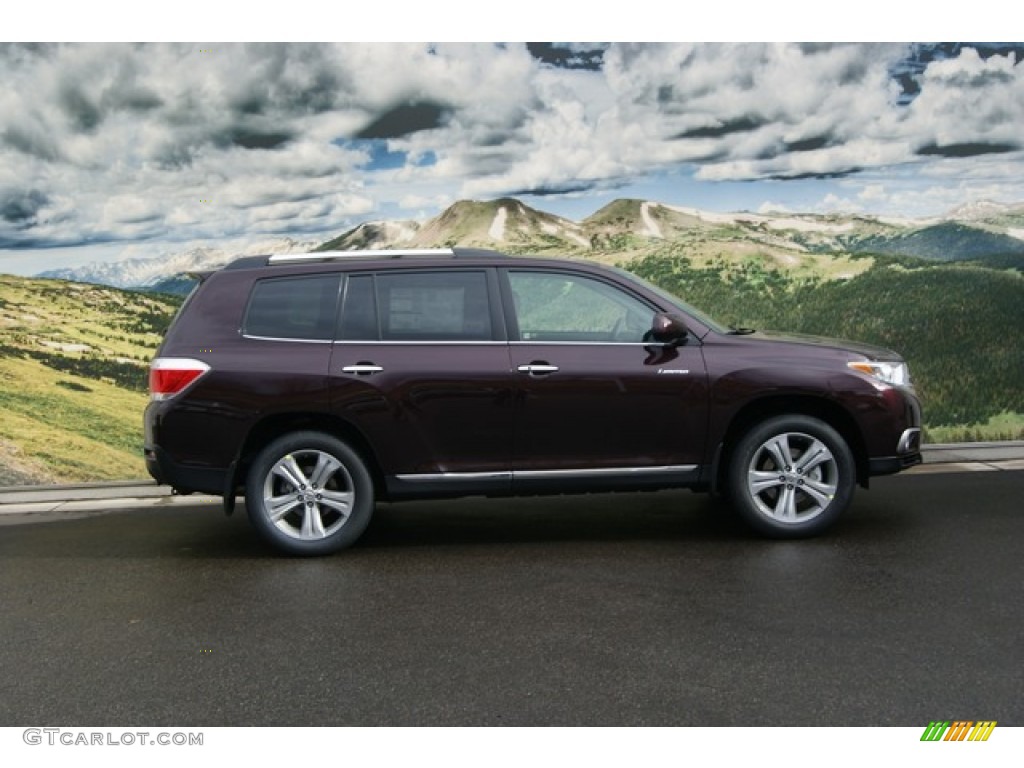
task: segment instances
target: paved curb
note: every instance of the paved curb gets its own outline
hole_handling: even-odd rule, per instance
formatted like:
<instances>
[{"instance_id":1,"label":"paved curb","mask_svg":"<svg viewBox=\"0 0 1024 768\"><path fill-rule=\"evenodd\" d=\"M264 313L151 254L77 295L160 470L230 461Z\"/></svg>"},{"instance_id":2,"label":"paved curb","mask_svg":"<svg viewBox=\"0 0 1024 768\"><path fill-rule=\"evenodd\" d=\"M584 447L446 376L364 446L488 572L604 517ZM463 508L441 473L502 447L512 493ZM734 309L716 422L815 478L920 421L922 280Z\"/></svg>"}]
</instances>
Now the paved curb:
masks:
<instances>
[{"instance_id":1,"label":"paved curb","mask_svg":"<svg viewBox=\"0 0 1024 768\"><path fill-rule=\"evenodd\" d=\"M979 461L983 462L1024 459L1024 440L1018 441L982 442L925 445L922 449L926 463L941 463L971 461Z\"/></svg>"},{"instance_id":2,"label":"paved curb","mask_svg":"<svg viewBox=\"0 0 1024 768\"><path fill-rule=\"evenodd\" d=\"M0 488L0 515L24 515L46 513L79 513L131 508L190 506L209 504L219 508L222 503L220 497L198 494L185 496L173 494L168 486L158 486L153 480L119 481L65 485L11 486ZM924 474L958 472L1024 470L1024 441L1004 441L991 443L971 443L927 445L922 448L924 463L905 472L905 474Z\"/></svg>"},{"instance_id":3,"label":"paved curb","mask_svg":"<svg viewBox=\"0 0 1024 768\"><path fill-rule=\"evenodd\" d=\"M132 508L191 506L207 504L221 508L222 502L221 497L202 494L186 495L174 494L169 486L158 486L153 480L128 480L64 485L12 486L0 489L0 515L25 515L47 513L80 513Z\"/></svg>"}]
</instances>

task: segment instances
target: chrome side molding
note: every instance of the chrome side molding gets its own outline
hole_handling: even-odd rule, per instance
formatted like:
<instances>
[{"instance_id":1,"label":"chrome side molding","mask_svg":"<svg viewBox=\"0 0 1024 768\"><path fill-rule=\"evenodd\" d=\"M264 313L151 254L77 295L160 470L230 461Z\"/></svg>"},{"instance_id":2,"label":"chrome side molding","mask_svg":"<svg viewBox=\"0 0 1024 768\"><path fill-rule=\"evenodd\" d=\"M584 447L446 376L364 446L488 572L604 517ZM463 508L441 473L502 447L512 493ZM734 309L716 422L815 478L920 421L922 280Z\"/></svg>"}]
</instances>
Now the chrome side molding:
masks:
<instances>
[{"instance_id":1,"label":"chrome side molding","mask_svg":"<svg viewBox=\"0 0 1024 768\"><path fill-rule=\"evenodd\" d=\"M395 476L398 480L406 482L433 482L462 481L535 479L569 479L578 478L623 477L623 478L691 472L697 469L697 464L642 467L595 468L577 469L539 470L475 472L452 472L409 474L400 474Z\"/></svg>"}]
</instances>

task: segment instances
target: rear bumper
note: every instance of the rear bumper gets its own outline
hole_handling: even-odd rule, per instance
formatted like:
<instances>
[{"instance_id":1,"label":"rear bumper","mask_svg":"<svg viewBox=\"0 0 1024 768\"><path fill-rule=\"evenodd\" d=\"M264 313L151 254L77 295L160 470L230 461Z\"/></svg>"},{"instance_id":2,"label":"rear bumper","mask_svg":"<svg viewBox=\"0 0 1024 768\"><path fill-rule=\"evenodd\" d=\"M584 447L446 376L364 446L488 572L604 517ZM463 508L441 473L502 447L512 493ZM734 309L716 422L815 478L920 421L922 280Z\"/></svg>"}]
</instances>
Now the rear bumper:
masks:
<instances>
[{"instance_id":1,"label":"rear bumper","mask_svg":"<svg viewBox=\"0 0 1024 768\"><path fill-rule=\"evenodd\" d=\"M172 461L160 447L145 447L144 454L147 470L156 482L161 485L168 485L177 491L184 493L199 492L223 496L230 469L185 465Z\"/></svg>"}]
</instances>

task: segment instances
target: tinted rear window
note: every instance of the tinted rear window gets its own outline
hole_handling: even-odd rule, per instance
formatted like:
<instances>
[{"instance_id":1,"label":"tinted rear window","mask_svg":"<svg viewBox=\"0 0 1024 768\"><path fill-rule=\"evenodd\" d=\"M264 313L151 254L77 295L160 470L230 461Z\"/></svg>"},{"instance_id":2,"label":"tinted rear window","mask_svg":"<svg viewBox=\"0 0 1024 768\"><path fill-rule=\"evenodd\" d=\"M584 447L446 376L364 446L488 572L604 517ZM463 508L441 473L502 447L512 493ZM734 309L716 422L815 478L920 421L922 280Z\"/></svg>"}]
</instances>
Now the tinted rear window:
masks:
<instances>
[{"instance_id":1,"label":"tinted rear window","mask_svg":"<svg viewBox=\"0 0 1024 768\"><path fill-rule=\"evenodd\" d=\"M349 278L339 338L349 340L425 341L479 341L493 338L486 274L482 272L446 270L442 272L390 272Z\"/></svg>"},{"instance_id":2,"label":"tinted rear window","mask_svg":"<svg viewBox=\"0 0 1024 768\"><path fill-rule=\"evenodd\" d=\"M333 336L339 289L340 276L336 275L317 275L311 276L268 279L257 282L251 295L242 330L246 335L287 339L330 340Z\"/></svg>"}]
</instances>

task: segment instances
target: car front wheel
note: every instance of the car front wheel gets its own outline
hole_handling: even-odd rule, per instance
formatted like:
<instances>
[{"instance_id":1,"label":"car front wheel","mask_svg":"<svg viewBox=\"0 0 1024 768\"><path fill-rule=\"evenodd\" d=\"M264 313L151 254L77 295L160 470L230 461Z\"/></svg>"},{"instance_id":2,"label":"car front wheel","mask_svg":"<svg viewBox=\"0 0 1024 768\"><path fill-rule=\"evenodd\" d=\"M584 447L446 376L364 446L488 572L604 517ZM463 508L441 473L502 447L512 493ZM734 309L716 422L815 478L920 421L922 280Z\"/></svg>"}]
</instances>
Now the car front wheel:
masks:
<instances>
[{"instance_id":1,"label":"car front wheel","mask_svg":"<svg viewBox=\"0 0 1024 768\"><path fill-rule=\"evenodd\" d=\"M837 431L821 420L801 415L773 417L755 426L740 439L732 455L728 476L729 493L735 507L743 519L761 534L777 538L795 538L817 535L832 525L851 502L856 480L855 463L849 446Z\"/></svg>"},{"instance_id":2,"label":"car front wheel","mask_svg":"<svg viewBox=\"0 0 1024 768\"><path fill-rule=\"evenodd\" d=\"M275 439L259 453L248 471L246 487L246 507L251 522L262 538L281 551L296 555L323 555L338 551L354 543L364 531L372 515L374 501L373 482L360 456L341 441L329 435L317 432L297 432Z\"/></svg>"}]
</instances>

